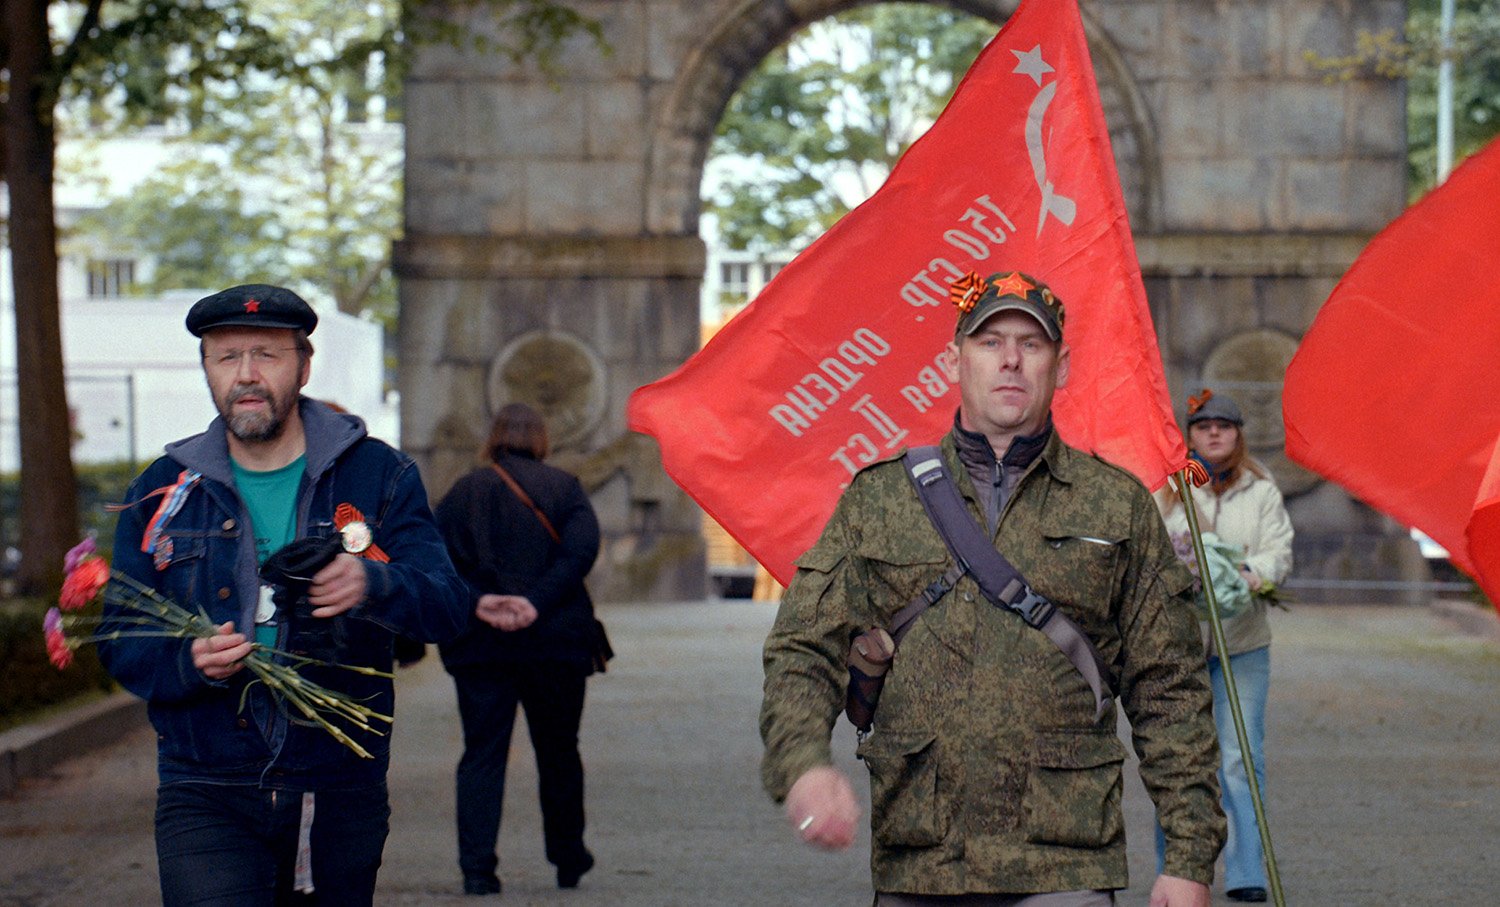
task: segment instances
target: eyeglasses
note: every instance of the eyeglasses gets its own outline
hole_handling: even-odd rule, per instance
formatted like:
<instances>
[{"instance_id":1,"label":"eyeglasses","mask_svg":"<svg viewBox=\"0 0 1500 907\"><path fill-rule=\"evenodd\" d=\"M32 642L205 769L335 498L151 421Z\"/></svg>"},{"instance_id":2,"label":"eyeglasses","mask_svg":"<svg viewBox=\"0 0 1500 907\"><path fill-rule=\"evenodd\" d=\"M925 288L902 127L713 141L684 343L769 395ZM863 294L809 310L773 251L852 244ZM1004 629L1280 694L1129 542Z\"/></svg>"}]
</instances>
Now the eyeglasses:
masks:
<instances>
[{"instance_id":1,"label":"eyeglasses","mask_svg":"<svg viewBox=\"0 0 1500 907\"><path fill-rule=\"evenodd\" d=\"M206 355L203 360L211 366L225 371L237 369L243 357L248 356L253 367L260 368L272 368L286 358L284 354L296 352L298 348L273 348L255 347L245 350L228 349L221 352Z\"/></svg>"}]
</instances>

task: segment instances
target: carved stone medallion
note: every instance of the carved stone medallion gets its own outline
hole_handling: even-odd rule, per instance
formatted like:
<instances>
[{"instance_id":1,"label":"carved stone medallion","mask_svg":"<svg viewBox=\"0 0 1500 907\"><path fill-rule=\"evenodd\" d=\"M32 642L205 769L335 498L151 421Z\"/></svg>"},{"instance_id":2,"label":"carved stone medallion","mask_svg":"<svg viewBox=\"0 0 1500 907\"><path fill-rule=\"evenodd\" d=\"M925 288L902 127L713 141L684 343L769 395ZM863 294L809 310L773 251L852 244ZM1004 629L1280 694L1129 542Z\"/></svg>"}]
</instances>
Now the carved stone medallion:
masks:
<instances>
[{"instance_id":1,"label":"carved stone medallion","mask_svg":"<svg viewBox=\"0 0 1500 907\"><path fill-rule=\"evenodd\" d=\"M1284 495L1290 497L1310 490L1321 479L1287 458L1284 451L1285 433L1281 412L1282 385L1286 369L1297 349L1297 341L1289 335L1269 329L1257 329L1237 334L1215 347L1204 364L1204 384L1226 394L1239 404L1245 420L1244 428L1250 453L1270 469Z\"/></svg>"},{"instance_id":2,"label":"carved stone medallion","mask_svg":"<svg viewBox=\"0 0 1500 907\"><path fill-rule=\"evenodd\" d=\"M583 447L605 412L608 404L604 365L594 351L572 335L538 331L520 336L502 348L491 363L487 385L488 404L492 414L508 403L521 402L536 408L545 418L554 450Z\"/></svg>"}]
</instances>

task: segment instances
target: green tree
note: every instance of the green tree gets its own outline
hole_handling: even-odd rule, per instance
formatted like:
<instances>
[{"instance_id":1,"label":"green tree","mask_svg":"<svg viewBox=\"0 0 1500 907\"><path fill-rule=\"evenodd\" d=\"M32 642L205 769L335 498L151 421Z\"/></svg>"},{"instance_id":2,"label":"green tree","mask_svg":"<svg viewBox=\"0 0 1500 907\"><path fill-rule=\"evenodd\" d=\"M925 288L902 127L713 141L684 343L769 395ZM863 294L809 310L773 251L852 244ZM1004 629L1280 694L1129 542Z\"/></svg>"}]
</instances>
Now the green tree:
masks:
<instances>
[{"instance_id":1,"label":"green tree","mask_svg":"<svg viewBox=\"0 0 1500 907\"><path fill-rule=\"evenodd\" d=\"M221 166L189 159L167 166L102 207L80 217L69 230L76 237L110 241L127 248L138 249L155 259L151 277L137 280L136 289L149 293L185 288L214 288L266 275L281 275L285 247L282 224L269 211L252 211L241 186L225 182Z\"/></svg>"},{"instance_id":2,"label":"green tree","mask_svg":"<svg viewBox=\"0 0 1500 907\"><path fill-rule=\"evenodd\" d=\"M369 99L397 98L399 89L388 77L392 60L399 67L402 48L393 42L403 9L398 0L380 0L355 6L339 0L245 0L246 5L289 56L283 69L229 86L203 86L174 120L188 125L171 139L176 163L155 175L144 197L133 190L113 204L105 216L126 215L144 252L169 265L153 282L155 288L226 285L256 275L293 286L310 296L330 295L340 310L354 315L368 310L393 324L396 292L389 268L389 249L400 228L401 146L399 128L368 120ZM172 283L186 264L181 229L155 233L155 225L174 216L179 200L189 201L189 215L222 214L234 230L214 239L220 256L196 269L197 283ZM127 133L140 124L116 113L115 119ZM220 196L204 203L204 191Z\"/></svg>"},{"instance_id":3,"label":"green tree","mask_svg":"<svg viewBox=\"0 0 1500 907\"><path fill-rule=\"evenodd\" d=\"M550 54L563 38L584 27L598 34L597 26L553 0L452 0L442 4L405 0L371 37L326 54L320 45L302 46L294 34L300 8L283 6L284 18L274 21L258 14L247 0L0 0L0 152L9 205L8 237L12 253L16 332L22 487L23 560L17 586L23 591L49 591L60 578L62 555L77 538L77 483L73 468L60 336L54 189L59 104L69 99L114 103L122 115L159 120L181 114L196 124L234 108L246 88L323 69L330 73L358 71L362 80L377 53L387 62L385 78L395 85L404 73L404 49L416 41L447 40L481 44L516 57ZM459 22L473 9L487 10L497 18L499 40L470 37ZM363 4L352 7L352 18L359 18Z\"/></svg>"},{"instance_id":4,"label":"green tree","mask_svg":"<svg viewBox=\"0 0 1500 907\"><path fill-rule=\"evenodd\" d=\"M1454 159L1459 162L1500 134L1500 0L1457 0L1451 49L1445 49L1440 32L1441 0L1409 0L1408 18L1404 35L1391 30L1359 33L1352 54L1324 57L1317 48L1306 50L1308 60L1332 79L1348 79L1367 73L1407 80L1408 190L1415 200L1435 185L1437 172L1438 67L1445 57L1454 63Z\"/></svg>"},{"instance_id":5,"label":"green tree","mask_svg":"<svg viewBox=\"0 0 1500 907\"><path fill-rule=\"evenodd\" d=\"M730 248L762 251L796 249L810 242L877 189L899 157L935 119L962 76L997 29L993 23L931 5L896 3L865 7L814 24L764 60L732 98L720 122L711 155L710 173L725 174L709 182L705 208L717 219L720 236Z\"/></svg>"},{"instance_id":6,"label":"green tree","mask_svg":"<svg viewBox=\"0 0 1500 907\"><path fill-rule=\"evenodd\" d=\"M1454 26L1454 42L1450 57L1454 62L1454 157L1457 162L1473 153L1500 134L1500 0L1458 0ZM1404 73L1408 80L1408 141L1409 185L1414 199L1435 185L1437 170L1437 71L1443 52L1440 34L1440 0L1410 0L1408 27L1409 60Z\"/></svg>"}]
</instances>

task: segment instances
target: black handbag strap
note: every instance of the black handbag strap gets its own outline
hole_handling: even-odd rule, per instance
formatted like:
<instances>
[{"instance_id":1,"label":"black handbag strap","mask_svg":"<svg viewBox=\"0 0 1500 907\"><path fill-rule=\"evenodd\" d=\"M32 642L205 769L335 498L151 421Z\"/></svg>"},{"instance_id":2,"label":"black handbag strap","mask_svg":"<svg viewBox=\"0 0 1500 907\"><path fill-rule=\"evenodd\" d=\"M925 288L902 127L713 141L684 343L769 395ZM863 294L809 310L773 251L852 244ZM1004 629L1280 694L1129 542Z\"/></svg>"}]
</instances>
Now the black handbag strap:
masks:
<instances>
[{"instance_id":1,"label":"black handbag strap","mask_svg":"<svg viewBox=\"0 0 1500 907\"><path fill-rule=\"evenodd\" d=\"M929 518L941 536L959 571L972 575L984 596L993 604L1017 613L1027 624L1041 631L1060 649L1088 683L1096 700L1096 721L1102 717L1112 692L1108 688L1108 673L1101 654L1076 623L1031 588L1019 571L996 549L969 512L936 446L913 447L905 454L903 464ZM925 602L921 596L903 611Z\"/></svg>"}]
</instances>

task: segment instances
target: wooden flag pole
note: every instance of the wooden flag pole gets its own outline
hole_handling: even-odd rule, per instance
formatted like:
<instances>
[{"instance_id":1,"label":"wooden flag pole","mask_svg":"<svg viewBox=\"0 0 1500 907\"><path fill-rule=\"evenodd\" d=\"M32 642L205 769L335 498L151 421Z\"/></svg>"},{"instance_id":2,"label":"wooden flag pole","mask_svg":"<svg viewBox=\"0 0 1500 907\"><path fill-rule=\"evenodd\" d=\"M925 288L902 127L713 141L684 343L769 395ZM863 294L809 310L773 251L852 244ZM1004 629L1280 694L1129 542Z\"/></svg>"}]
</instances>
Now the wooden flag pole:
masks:
<instances>
[{"instance_id":1,"label":"wooden flag pole","mask_svg":"<svg viewBox=\"0 0 1500 907\"><path fill-rule=\"evenodd\" d=\"M1256 775L1250 760L1251 750L1229 657L1226 653L1227 646L1199 525L1188 471L1184 469L1173 474L1172 479L1183 504L1198 566L1198 575L1206 600L1215 652L1218 656L1228 702L1251 795L1266 866L1272 900L1276 907L1286 907L1268 825Z\"/></svg>"}]
</instances>

